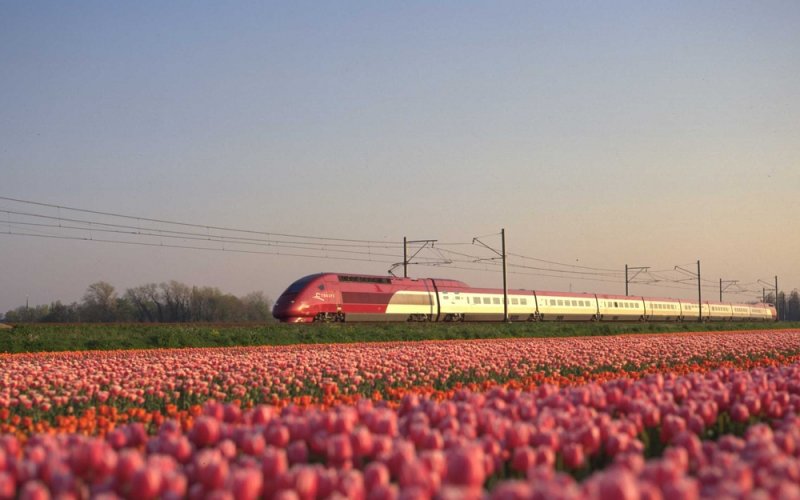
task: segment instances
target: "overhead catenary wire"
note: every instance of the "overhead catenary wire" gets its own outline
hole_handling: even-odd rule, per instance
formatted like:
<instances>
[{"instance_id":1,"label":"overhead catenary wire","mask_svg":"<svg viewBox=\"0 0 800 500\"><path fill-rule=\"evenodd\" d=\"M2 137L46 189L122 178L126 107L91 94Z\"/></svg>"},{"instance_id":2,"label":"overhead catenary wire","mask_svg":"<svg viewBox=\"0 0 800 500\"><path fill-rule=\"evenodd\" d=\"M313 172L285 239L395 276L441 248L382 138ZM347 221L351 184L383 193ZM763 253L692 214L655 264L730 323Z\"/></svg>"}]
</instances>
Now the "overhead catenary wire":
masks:
<instances>
[{"instance_id":1,"label":"overhead catenary wire","mask_svg":"<svg viewBox=\"0 0 800 500\"><path fill-rule=\"evenodd\" d=\"M200 224L137 216L104 211L85 209L41 202L32 201L0 196L0 200L37 206L53 208L104 216L159 223L181 226L237 232L252 234L270 235L281 237L304 238L310 239L336 241L364 243L373 243L377 244L386 242L378 240L369 240L301 235L286 233L281 233L238 228L204 224Z\"/></svg>"},{"instance_id":2,"label":"overhead catenary wire","mask_svg":"<svg viewBox=\"0 0 800 500\"><path fill-rule=\"evenodd\" d=\"M39 213L30 209L0 208L6 215L7 235L89 241L111 244L133 245L252 254L274 255L393 264L398 261L403 245L401 241L376 240L318 236L248 229L212 224L203 224L74 207L1 196L0 200L12 204L56 210L56 214ZM595 267L572 263L565 263L517 253L507 253L509 274L618 284L623 275L622 268ZM436 257L418 256L419 261L413 264L479 272L497 272L500 262L473 252L454 250L458 247L475 247L474 242L453 241L437 242L435 250ZM640 286L686 290L693 290L696 278L684 276L670 277L677 271L673 268L646 272L635 283ZM755 283L747 283L725 292L735 294L754 294L762 291L748 288ZM702 278L701 287L709 290L717 288L717 281ZM98 234L115 235L125 239L97 238ZM33 228L54 230L61 234L46 233ZM61 211L82 214L78 216L64 216ZM496 236L501 233L494 232L477 238ZM191 244L176 244L177 241L194 242ZM88 236L76 235L81 231L86 231ZM528 262L536 262L547 265L532 265ZM207 242L210 246L202 246L200 242Z\"/></svg>"}]
</instances>

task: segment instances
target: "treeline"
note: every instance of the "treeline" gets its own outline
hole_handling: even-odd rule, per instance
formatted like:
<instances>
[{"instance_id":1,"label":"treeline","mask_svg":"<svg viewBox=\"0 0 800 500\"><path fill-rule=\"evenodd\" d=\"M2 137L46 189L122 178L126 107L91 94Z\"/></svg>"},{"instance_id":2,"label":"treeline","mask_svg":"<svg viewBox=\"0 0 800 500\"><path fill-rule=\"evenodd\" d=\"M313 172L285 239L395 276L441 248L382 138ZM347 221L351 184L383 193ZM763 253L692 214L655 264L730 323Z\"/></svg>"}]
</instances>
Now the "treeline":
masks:
<instances>
[{"instance_id":1,"label":"treeline","mask_svg":"<svg viewBox=\"0 0 800 500\"><path fill-rule=\"evenodd\" d=\"M800 321L800 292L796 289L795 289L787 295L783 291L778 294L777 306L774 293L768 293L765 298L766 302L771 304L776 305L780 320L791 321Z\"/></svg>"},{"instance_id":2,"label":"treeline","mask_svg":"<svg viewBox=\"0 0 800 500\"><path fill-rule=\"evenodd\" d=\"M68 304L57 301L48 305L22 306L5 313L3 321L10 323L19 323L128 322L167 323L190 322L265 322L274 321L271 312L271 301L261 292L253 292L242 297L222 293L218 288L190 286L176 281L161 284L151 283L128 289L121 296L110 283L100 281L89 285L81 301Z\"/></svg>"}]
</instances>

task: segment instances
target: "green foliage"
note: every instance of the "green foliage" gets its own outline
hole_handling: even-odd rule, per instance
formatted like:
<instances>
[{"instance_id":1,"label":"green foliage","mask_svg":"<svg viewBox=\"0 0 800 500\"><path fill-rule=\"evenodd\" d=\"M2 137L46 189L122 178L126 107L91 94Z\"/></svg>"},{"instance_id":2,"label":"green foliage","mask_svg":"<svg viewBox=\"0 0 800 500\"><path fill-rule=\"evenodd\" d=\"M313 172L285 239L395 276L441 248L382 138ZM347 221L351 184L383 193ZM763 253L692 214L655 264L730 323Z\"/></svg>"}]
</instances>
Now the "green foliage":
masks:
<instances>
[{"instance_id":1,"label":"green foliage","mask_svg":"<svg viewBox=\"0 0 800 500\"><path fill-rule=\"evenodd\" d=\"M66 305L58 301L49 305L21 306L0 316L8 323L128 323L132 322L157 323L226 322L230 323L251 322L269 323L277 321L271 315L272 301L261 292L253 292L240 298L211 287L191 287L175 280L158 284L151 283L128 289L124 294L119 295L111 284L101 281L89 285L81 301Z\"/></svg>"},{"instance_id":2,"label":"green foliage","mask_svg":"<svg viewBox=\"0 0 800 500\"><path fill-rule=\"evenodd\" d=\"M597 336L697 331L748 330L785 328L800 328L799 323L719 323L689 324L639 323L630 325L603 323L537 323L417 324L325 324L303 325L271 324L224 325L214 324L144 324L140 323L112 324L19 324L12 330L0 330L0 352L24 352L166 348L245 346L431 340Z\"/></svg>"}]
</instances>

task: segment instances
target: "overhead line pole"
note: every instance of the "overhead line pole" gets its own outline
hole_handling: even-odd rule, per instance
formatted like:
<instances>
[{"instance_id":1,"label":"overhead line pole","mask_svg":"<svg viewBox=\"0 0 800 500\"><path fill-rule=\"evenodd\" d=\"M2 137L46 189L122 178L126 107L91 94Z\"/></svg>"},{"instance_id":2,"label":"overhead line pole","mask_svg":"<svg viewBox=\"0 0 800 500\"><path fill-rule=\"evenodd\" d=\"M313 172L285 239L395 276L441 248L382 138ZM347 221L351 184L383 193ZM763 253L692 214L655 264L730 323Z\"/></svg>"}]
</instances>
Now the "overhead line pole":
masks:
<instances>
[{"instance_id":1,"label":"overhead line pole","mask_svg":"<svg viewBox=\"0 0 800 500\"><path fill-rule=\"evenodd\" d=\"M407 271L408 265L413 258L417 256L420 252L430 244L431 249L438 240L433 239L423 240L416 240L408 241L406 236L403 239L403 252L404 256L403 260L404 278L408 278ZM408 258L407 244L417 244L421 243L422 245L415 253ZM393 265L389 272L390 274L394 274L391 272L400 264L398 263Z\"/></svg>"},{"instance_id":2,"label":"overhead line pole","mask_svg":"<svg viewBox=\"0 0 800 500\"><path fill-rule=\"evenodd\" d=\"M478 237L474 237L472 242L473 244L477 243L498 255L502 260L503 277L504 303L504 322L509 322L508 307L507 269L507 259L505 243L505 231L503 227L500 232L501 238L501 250L500 252L484 243ZM496 257L489 259L480 259L477 261L484 260L495 260L498 258Z\"/></svg>"},{"instance_id":3,"label":"overhead line pole","mask_svg":"<svg viewBox=\"0 0 800 500\"><path fill-rule=\"evenodd\" d=\"M631 283L633 279L635 279L640 273L648 270L650 266L636 267L629 267L626 263L625 268L625 295L628 296L629 294L629 283ZM629 270L635 270L637 271L629 280L628 274Z\"/></svg>"},{"instance_id":4,"label":"overhead line pole","mask_svg":"<svg viewBox=\"0 0 800 500\"><path fill-rule=\"evenodd\" d=\"M699 313L699 322L702 322L702 301L701 282L700 261L698 258L697 265L698 290L698 304L700 312Z\"/></svg>"},{"instance_id":5,"label":"overhead line pole","mask_svg":"<svg viewBox=\"0 0 800 500\"><path fill-rule=\"evenodd\" d=\"M507 274L507 262L506 255L505 236L505 232L503 227L501 230L501 241L502 259L503 277L504 299L504 322L509 322L508 305L508 297Z\"/></svg>"},{"instance_id":6,"label":"overhead line pole","mask_svg":"<svg viewBox=\"0 0 800 500\"><path fill-rule=\"evenodd\" d=\"M408 277L407 272L408 263L407 254L407 237L403 236L403 259L404 273L403 277L406 278Z\"/></svg>"},{"instance_id":7,"label":"overhead line pole","mask_svg":"<svg viewBox=\"0 0 800 500\"><path fill-rule=\"evenodd\" d=\"M778 295L779 297L778 290L778 279L777 274L774 278L774 304L776 311L776 321L782 320L780 314L781 310L779 304ZM763 300L766 304L766 288L762 288L762 292ZM768 285L770 284L760 279L756 281L763 285Z\"/></svg>"},{"instance_id":8,"label":"overhead line pole","mask_svg":"<svg viewBox=\"0 0 800 500\"><path fill-rule=\"evenodd\" d=\"M687 270L680 266L675 266L674 269L679 270L693 277L697 277L698 291L698 307L699 311L698 316L698 321L702 323L702 287L701 282L700 263L700 259L697 262L697 272L695 273Z\"/></svg>"},{"instance_id":9,"label":"overhead line pole","mask_svg":"<svg viewBox=\"0 0 800 500\"><path fill-rule=\"evenodd\" d=\"M730 285L738 283L738 280L722 280L720 277L719 299L721 303L723 300L723 291L727 289ZM723 289L723 283L727 285Z\"/></svg>"}]
</instances>

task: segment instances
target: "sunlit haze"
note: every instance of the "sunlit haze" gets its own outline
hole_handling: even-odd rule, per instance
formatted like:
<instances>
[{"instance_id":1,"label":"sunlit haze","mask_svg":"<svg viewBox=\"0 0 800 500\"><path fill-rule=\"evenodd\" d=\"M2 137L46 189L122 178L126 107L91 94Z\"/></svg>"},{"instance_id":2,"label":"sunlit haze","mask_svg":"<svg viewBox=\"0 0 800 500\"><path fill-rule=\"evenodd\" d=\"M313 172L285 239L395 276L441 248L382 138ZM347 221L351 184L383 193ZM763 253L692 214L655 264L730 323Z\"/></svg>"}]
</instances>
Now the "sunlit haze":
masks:
<instances>
[{"instance_id":1,"label":"sunlit haze","mask_svg":"<svg viewBox=\"0 0 800 500\"><path fill-rule=\"evenodd\" d=\"M624 276L606 277L584 267L624 270L624 266L649 266L664 278L681 279L677 265L694 272L700 259L706 299L718 299L715 282L735 279L746 293L725 295L727 300L753 301L777 274L781 291L800 287L800 234L797 230L800 170L800 2L324 2L242 3L216 2L0 2L0 196L137 217L296 235L399 243L403 240L437 239L444 248L473 256L491 256L472 237L500 250L500 229L505 227L508 252L575 267L514 257L510 288L625 293ZM0 199L0 313L21 305L79 301L89 283L105 280L121 291L144 283L176 280L192 285L213 286L238 295L262 289L273 300L296 277L320 271L384 274L403 252L392 249L397 258L323 259L239 252L220 244L207 251L173 247L197 245L181 240L150 246L8 234L66 235L64 228L24 226L19 211L45 214L58 224L81 213ZM412 277L452 277L477 286L503 286L497 264L410 265ZM696 284L688 282L633 283L631 294L696 298ZM130 235L94 234L93 239L145 242ZM426 248L418 257L433 259L444 255Z\"/></svg>"}]
</instances>

